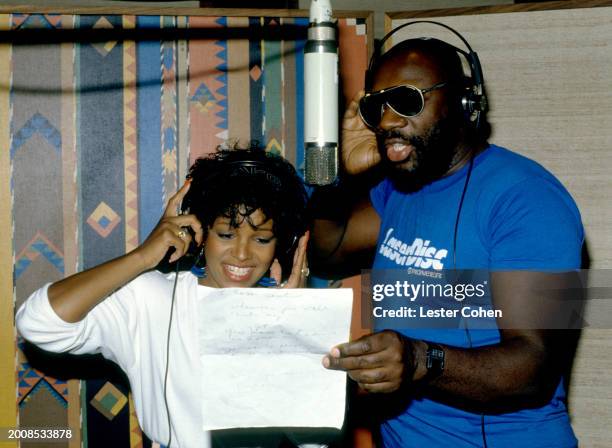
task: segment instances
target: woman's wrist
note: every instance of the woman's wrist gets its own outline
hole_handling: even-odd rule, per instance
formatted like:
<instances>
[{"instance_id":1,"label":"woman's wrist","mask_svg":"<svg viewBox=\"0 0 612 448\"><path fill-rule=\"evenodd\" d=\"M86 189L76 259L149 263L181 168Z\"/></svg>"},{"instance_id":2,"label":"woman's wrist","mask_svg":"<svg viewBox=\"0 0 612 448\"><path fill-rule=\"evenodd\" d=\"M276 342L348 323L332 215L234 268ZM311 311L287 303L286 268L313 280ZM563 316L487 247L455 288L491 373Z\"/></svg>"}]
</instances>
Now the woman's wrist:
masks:
<instances>
[{"instance_id":1,"label":"woman's wrist","mask_svg":"<svg viewBox=\"0 0 612 448\"><path fill-rule=\"evenodd\" d=\"M147 262L146 258L139 247L122 256L129 262L128 265L135 267L135 275L138 275L151 269L156 266Z\"/></svg>"}]
</instances>

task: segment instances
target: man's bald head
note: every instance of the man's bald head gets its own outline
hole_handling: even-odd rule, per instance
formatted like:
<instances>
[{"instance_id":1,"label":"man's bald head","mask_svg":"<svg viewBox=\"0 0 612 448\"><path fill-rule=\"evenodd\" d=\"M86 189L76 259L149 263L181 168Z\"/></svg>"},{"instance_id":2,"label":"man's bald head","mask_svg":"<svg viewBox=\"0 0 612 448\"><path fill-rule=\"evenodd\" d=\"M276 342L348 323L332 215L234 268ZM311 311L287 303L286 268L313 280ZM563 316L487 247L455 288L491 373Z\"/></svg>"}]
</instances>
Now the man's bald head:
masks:
<instances>
[{"instance_id":1,"label":"man's bald head","mask_svg":"<svg viewBox=\"0 0 612 448\"><path fill-rule=\"evenodd\" d=\"M424 61L436 71L440 82L443 81L449 82L450 90L457 90L457 93L463 93L464 89L470 84L470 78L465 75L462 60L457 51L454 47L440 40L431 38L416 38L402 41L394 46L376 60L372 70L375 78L378 71L385 68L390 63L402 65L404 63L419 61Z\"/></svg>"}]
</instances>

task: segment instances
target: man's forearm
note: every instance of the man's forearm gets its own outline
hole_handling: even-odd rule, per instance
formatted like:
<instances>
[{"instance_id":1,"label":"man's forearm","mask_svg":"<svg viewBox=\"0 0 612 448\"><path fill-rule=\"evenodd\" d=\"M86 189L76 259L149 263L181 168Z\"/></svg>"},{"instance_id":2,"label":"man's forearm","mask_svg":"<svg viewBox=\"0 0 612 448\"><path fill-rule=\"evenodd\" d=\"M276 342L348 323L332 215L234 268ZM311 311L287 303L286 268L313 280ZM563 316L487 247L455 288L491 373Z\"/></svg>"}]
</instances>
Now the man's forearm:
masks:
<instances>
[{"instance_id":1,"label":"man's forearm","mask_svg":"<svg viewBox=\"0 0 612 448\"><path fill-rule=\"evenodd\" d=\"M380 227L380 218L370 202L368 192L362 184L358 189L354 182L341 185L317 189L313 194L310 201L310 208L313 221L310 244L310 252L309 257L310 265L314 273L323 277L340 278L354 275L363 269L371 266Z\"/></svg>"},{"instance_id":2,"label":"man's forearm","mask_svg":"<svg viewBox=\"0 0 612 448\"><path fill-rule=\"evenodd\" d=\"M384 395L399 393L407 399L416 394L425 394L439 401L446 401L455 407L489 409L514 408L541 403L543 399L549 399L559 381L563 358L561 348L566 346L563 339L569 339L570 334L560 332L529 330L501 330L501 342L495 345L472 348L460 348L440 345L445 354L444 368L441 375L431 378L436 369L428 371L426 365L428 342L406 337L395 331L385 330L334 347L323 360L324 367L336 370L344 370L363 389L369 392Z\"/></svg>"},{"instance_id":3,"label":"man's forearm","mask_svg":"<svg viewBox=\"0 0 612 448\"><path fill-rule=\"evenodd\" d=\"M558 384L560 376L558 365L545 346L532 339L520 337L503 340L500 344L469 349L443 346L445 354L445 365L443 374L419 386L419 381L426 375L427 370L425 366L427 345L424 341L413 341L413 350L416 368L413 377L415 388L423 387L427 393L432 393L439 397L464 403L469 406L498 408L518 403L537 402L543 399L549 400Z\"/></svg>"},{"instance_id":4,"label":"man's forearm","mask_svg":"<svg viewBox=\"0 0 612 448\"><path fill-rule=\"evenodd\" d=\"M311 227L309 250L309 265L314 274L324 277L335 277L338 266L343 264L343 258L341 248L346 232L351 209L346 205L352 200L345 189L339 186L317 187L309 199L309 210L313 219Z\"/></svg>"}]
</instances>

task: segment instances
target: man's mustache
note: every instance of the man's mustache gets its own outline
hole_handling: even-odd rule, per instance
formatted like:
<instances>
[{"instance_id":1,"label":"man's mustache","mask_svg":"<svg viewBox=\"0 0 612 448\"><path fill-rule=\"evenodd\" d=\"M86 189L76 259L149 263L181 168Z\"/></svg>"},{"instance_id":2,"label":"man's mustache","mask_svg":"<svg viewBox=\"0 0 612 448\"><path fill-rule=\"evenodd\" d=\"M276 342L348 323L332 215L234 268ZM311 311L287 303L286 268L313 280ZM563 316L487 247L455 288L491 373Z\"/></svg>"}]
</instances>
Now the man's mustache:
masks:
<instances>
[{"instance_id":1,"label":"man's mustache","mask_svg":"<svg viewBox=\"0 0 612 448\"><path fill-rule=\"evenodd\" d=\"M383 141L389 139L396 139L396 138L405 140L410 141L415 136L407 136L402 133L398 130L391 130L387 131L382 131L378 133L378 137Z\"/></svg>"}]
</instances>

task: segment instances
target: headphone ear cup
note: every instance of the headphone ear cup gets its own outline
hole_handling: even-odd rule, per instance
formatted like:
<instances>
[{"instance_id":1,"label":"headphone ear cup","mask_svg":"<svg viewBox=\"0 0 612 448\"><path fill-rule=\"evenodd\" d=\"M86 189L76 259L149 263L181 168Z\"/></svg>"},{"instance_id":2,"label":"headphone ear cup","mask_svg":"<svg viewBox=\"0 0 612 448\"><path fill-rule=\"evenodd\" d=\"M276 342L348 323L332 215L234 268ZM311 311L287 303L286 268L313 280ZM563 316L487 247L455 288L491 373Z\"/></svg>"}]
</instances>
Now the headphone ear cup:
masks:
<instances>
[{"instance_id":1,"label":"headphone ear cup","mask_svg":"<svg viewBox=\"0 0 612 448\"><path fill-rule=\"evenodd\" d=\"M467 58L469 64L471 76L464 100L461 102L465 104L465 110L469 120L477 130L480 126L481 122L481 117L486 111L488 107L485 91L483 74L478 55L471 50Z\"/></svg>"},{"instance_id":2,"label":"headphone ear cup","mask_svg":"<svg viewBox=\"0 0 612 448\"><path fill-rule=\"evenodd\" d=\"M474 112L474 100L473 96L474 94L472 86L465 87L463 95L461 97L461 106L463 111L466 118L469 122L473 121L471 118Z\"/></svg>"},{"instance_id":3,"label":"headphone ear cup","mask_svg":"<svg viewBox=\"0 0 612 448\"><path fill-rule=\"evenodd\" d=\"M486 109L486 101L483 95L478 92L478 87L470 83L465 89L464 93L461 97L461 107L466 118L466 121L476 127L479 127L481 113Z\"/></svg>"}]
</instances>

